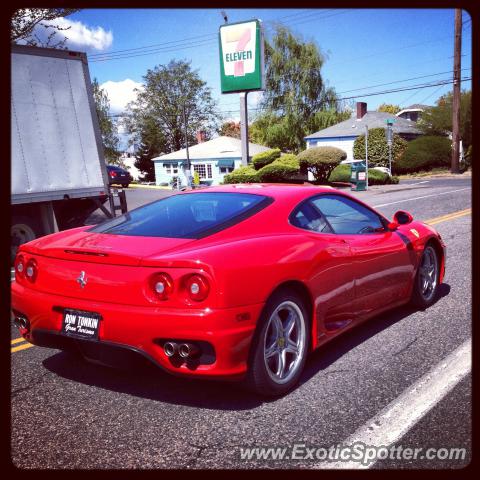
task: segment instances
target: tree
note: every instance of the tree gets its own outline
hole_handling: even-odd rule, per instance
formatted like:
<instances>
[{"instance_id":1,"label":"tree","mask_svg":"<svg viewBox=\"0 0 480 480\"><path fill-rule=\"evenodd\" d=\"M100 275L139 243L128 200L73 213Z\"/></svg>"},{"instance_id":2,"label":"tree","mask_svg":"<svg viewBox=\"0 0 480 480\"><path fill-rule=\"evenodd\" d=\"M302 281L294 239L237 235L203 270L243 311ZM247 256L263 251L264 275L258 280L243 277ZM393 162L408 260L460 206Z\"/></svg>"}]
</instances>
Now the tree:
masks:
<instances>
[{"instance_id":1,"label":"tree","mask_svg":"<svg viewBox=\"0 0 480 480\"><path fill-rule=\"evenodd\" d=\"M400 106L392 104L390 104L382 103L377 109L378 112L382 112L389 113L394 115L398 113L401 109Z\"/></svg>"},{"instance_id":2,"label":"tree","mask_svg":"<svg viewBox=\"0 0 480 480\"><path fill-rule=\"evenodd\" d=\"M51 9L31 8L33 9L19 9L14 12L11 19L11 23L10 38L12 43L25 43L31 46L58 48L65 48L65 43L68 38L66 37L56 43L52 43L58 32L69 30L71 27L61 27L55 24L47 23L56 19L68 16L80 10L78 9L59 8ZM44 36L36 32L37 27L42 27L46 36L45 40L40 37Z\"/></svg>"},{"instance_id":3,"label":"tree","mask_svg":"<svg viewBox=\"0 0 480 480\"><path fill-rule=\"evenodd\" d=\"M337 108L337 98L334 89L326 86L321 74L324 59L317 44L311 41L305 41L299 36L295 36L287 27L277 25L271 42L265 41L265 48L266 88L264 92L261 107L264 111L253 123L251 137L253 141L272 147L278 147L284 151L297 153L305 147L304 137L316 130L319 120L318 113L325 110L336 112Z\"/></svg>"},{"instance_id":4,"label":"tree","mask_svg":"<svg viewBox=\"0 0 480 480\"><path fill-rule=\"evenodd\" d=\"M110 115L110 103L107 93L102 89L100 87L96 78L95 77L92 83L93 95L102 138L105 159L107 163L115 164L119 164L119 139L117 135L117 126Z\"/></svg>"},{"instance_id":5,"label":"tree","mask_svg":"<svg viewBox=\"0 0 480 480\"><path fill-rule=\"evenodd\" d=\"M125 123L127 130L137 138L141 135L143 129L161 131L164 138L164 152L167 153L185 148L183 112L184 105L187 121L188 142L191 145L196 143L195 134L198 130L205 130L207 135L218 128L219 115L209 87L199 76L197 71L191 70L190 62L173 60L167 65L159 65L148 71L144 77L144 85L142 89L136 89L137 96L136 100L127 105L128 118Z\"/></svg>"},{"instance_id":6,"label":"tree","mask_svg":"<svg viewBox=\"0 0 480 480\"><path fill-rule=\"evenodd\" d=\"M380 127L371 129L368 132L368 160L369 166L377 166L388 167L389 163L389 152L386 134L386 129ZM395 166L394 162L402 155L406 148L408 142L402 138L397 134L393 133L392 154L392 170L394 170ZM365 133L356 138L353 149L354 158L359 159L365 158Z\"/></svg>"},{"instance_id":7,"label":"tree","mask_svg":"<svg viewBox=\"0 0 480 480\"><path fill-rule=\"evenodd\" d=\"M319 183L326 183L331 173L341 162L347 158L346 152L341 149L334 147L313 147L305 150L298 155L298 159L300 168L312 173L316 182Z\"/></svg>"},{"instance_id":8,"label":"tree","mask_svg":"<svg viewBox=\"0 0 480 480\"><path fill-rule=\"evenodd\" d=\"M154 123L147 121L144 126L140 134L139 139L140 147L135 156L134 166L144 174L141 180L146 181L155 181L155 169L152 159L164 153L165 147L165 138L160 130L156 128Z\"/></svg>"},{"instance_id":9,"label":"tree","mask_svg":"<svg viewBox=\"0 0 480 480\"><path fill-rule=\"evenodd\" d=\"M421 118L417 124L419 128L423 130L426 135L445 136L449 135L452 131L452 111L453 93L449 92L441 97L436 101L437 105L424 111ZM471 114L472 110L471 101L471 91L464 91L461 93L460 106L460 135L465 150L472 144L472 133Z\"/></svg>"},{"instance_id":10,"label":"tree","mask_svg":"<svg viewBox=\"0 0 480 480\"><path fill-rule=\"evenodd\" d=\"M229 121L223 123L218 132L220 136L227 136L239 139L241 138L240 127L240 123L238 123L233 121Z\"/></svg>"}]
</instances>

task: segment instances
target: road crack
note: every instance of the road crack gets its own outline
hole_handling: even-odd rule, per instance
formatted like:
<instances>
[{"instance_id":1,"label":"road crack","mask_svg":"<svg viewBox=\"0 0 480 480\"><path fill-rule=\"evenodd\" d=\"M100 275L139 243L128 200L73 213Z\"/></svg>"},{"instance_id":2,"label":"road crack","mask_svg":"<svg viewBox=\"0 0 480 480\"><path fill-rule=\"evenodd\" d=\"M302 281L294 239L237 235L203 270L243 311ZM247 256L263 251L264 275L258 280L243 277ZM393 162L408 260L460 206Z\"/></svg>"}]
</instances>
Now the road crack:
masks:
<instances>
[{"instance_id":1,"label":"road crack","mask_svg":"<svg viewBox=\"0 0 480 480\"><path fill-rule=\"evenodd\" d=\"M414 344L418 339L417 335L415 338L404 347L398 351L393 353L393 356L397 356L404 352L405 351L410 348L410 346Z\"/></svg>"}]
</instances>

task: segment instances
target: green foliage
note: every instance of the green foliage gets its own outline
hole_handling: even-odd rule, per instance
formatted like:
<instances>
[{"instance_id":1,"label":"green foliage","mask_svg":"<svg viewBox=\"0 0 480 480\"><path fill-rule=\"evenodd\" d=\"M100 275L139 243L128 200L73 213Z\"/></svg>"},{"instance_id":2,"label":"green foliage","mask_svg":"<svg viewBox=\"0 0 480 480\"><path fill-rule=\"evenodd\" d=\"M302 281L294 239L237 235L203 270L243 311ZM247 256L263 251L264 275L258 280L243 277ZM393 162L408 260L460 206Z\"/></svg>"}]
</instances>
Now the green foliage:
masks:
<instances>
[{"instance_id":1,"label":"green foliage","mask_svg":"<svg viewBox=\"0 0 480 480\"><path fill-rule=\"evenodd\" d=\"M378 170L372 168L368 170L369 185L397 184L399 181L398 177L394 176L391 177L387 174ZM335 182L350 183L351 173L351 166L347 164L337 165L328 178L329 182Z\"/></svg>"},{"instance_id":2,"label":"green foliage","mask_svg":"<svg viewBox=\"0 0 480 480\"><path fill-rule=\"evenodd\" d=\"M119 139L117 135L117 127L115 123L109 115L110 109L110 103L107 93L101 89L96 78L95 77L92 83L93 96L100 129L106 162L110 164L118 164L120 152L119 151Z\"/></svg>"},{"instance_id":3,"label":"green foliage","mask_svg":"<svg viewBox=\"0 0 480 480\"><path fill-rule=\"evenodd\" d=\"M389 163L388 146L386 136L386 130L383 128L375 128L368 131L368 160L369 166L377 166L388 167ZM408 142L400 137L400 136L394 133L393 135L392 154L392 169L394 171L395 163L405 150ZM365 134L361 135L355 140L353 150L354 158L359 159L365 158Z\"/></svg>"},{"instance_id":4,"label":"green foliage","mask_svg":"<svg viewBox=\"0 0 480 480\"><path fill-rule=\"evenodd\" d=\"M257 154L252 157L252 164L255 170L259 170L263 167L271 163L275 160L280 157L281 153L280 149L276 148L263 152Z\"/></svg>"},{"instance_id":5,"label":"green foliage","mask_svg":"<svg viewBox=\"0 0 480 480\"><path fill-rule=\"evenodd\" d=\"M351 168L351 166L347 164L342 164L335 167L330 174L328 178L329 183L330 182L350 182Z\"/></svg>"},{"instance_id":6,"label":"green foliage","mask_svg":"<svg viewBox=\"0 0 480 480\"><path fill-rule=\"evenodd\" d=\"M140 179L143 181L155 181L155 168L152 159L160 155L164 152L165 144L165 139L161 131L157 130L154 124L149 121L146 121L140 134L140 147L138 151L135 155L136 161L135 159L134 166L145 175Z\"/></svg>"},{"instance_id":7,"label":"green foliage","mask_svg":"<svg viewBox=\"0 0 480 480\"><path fill-rule=\"evenodd\" d=\"M193 181L194 185L199 185L200 183L200 177L198 171L196 171L194 172Z\"/></svg>"},{"instance_id":8,"label":"green foliage","mask_svg":"<svg viewBox=\"0 0 480 480\"><path fill-rule=\"evenodd\" d=\"M250 137L252 141L274 148L279 148L283 151L297 153L305 147L304 137L309 134L319 129L318 125L327 120L317 113L330 107L333 111L336 106L337 98L334 89L326 87L321 74L324 59L318 46L313 42L304 41L300 36L296 36L286 27L276 25L272 40L265 42L266 84L261 107L266 111L257 118L250 128Z\"/></svg>"},{"instance_id":9,"label":"green foliage","mask_svg":"<svg viewBox=\"0 0 480 480\"><path fill-rule=\"evenodd\" d=\"M58 32L62 32L70 29L72 27L62 27L51 21L68 16L79 11L79 9L61 8L29 8L25 9L18 9L13 12L11 19L10 39L12 43L18 43L22 40L27 45L32 46L64 49L67 38L64 33L63 38L56 43L52 43Z\"/></svg>"},{"instance_id":10,"label":"green foliage","mask_svg":"<svg viewBox=\"0 0 480 480\"><path fill-rule=\"evenodd\" d=\"M452 153L451 140L445 137L435 136L423 136L409 142L407 147L404 153L397 161L395 165L395 173L411 173L423 170L430 170L435 167L446 167L450 166Z\"/></svg>"},{"instance_id":11,"label":"green foliage","mask_svg":"<svg viewBox=\"0 0 480 480\"><path fill-rule=\"evenodd\" d=\"M208 136L212 131L217 130L219 117L210 89L199 76L197 71L192 70L189 62L172 60L168 65L158 65L151 70L149 69L143 79L144 88L137 91L137 98L127 106L128 115L125 125L129 133L133 135L136 141L145 127L154 125L155 129L164 135L164 152L167 153L185 148L183 112L183 106L185 105L187 121L188 141L191 146L196 143L195 133L200 130L206 131Z\"/></svg>"},{"instance_id":12,"label":"green foliage","mask_svg":"<svg viewBox=\"0 0 480 480\"><path fill-rule=\"evenodd\" d=\"M346 159L347 155L343 150L333 147L314 147L305 150L298 155L299 164L302 169L312 173L317 183L326 183L330 174L337 165L342 161Z\"/></svg>"},{"instance_id":13,"label":"green foliage","mask_svg":"<svg viewBox=\"0 0 480 480\"><path fill-rule=\"evenodd\" d=\"M453 130L452 123L452 113L453 93L451 91L438 99L436 106L428 109L422 113L422 116L418 123L418 127L422 129L428 137L429 135L447 136ZM460 135L465 149L471 145L472 141L472 104L471 91L464 91L461 93L460 106Z\"/></svg>"},{"instance_id":14,"label":"green foliage","mask_svg":"<svg viewBox=\"0 0 480 480\"><path fill-rule=\"evenodd\" d=\"M377 109L378 112L384 112L389 113L394 115L401 111L401 110L400 106L396 105L383 103Z\"/></svg>"},{"instance_id":15,"label":"green foliage","mask_svg":"<svg viewBox=\"0 0 480 480\"><path fill-rule=\"evenodd\" d=\"M250 165L246 166L242 166L236 169L232 172L224 176L223 184L248 183L254 183L259 181L258 172L252 167Z\"/></svg>"},{"instance_id":16,"label":"green foliage","mask_svg":"<svg viewBox=\"0 0 480 480\"><path fill-rule=\"evenodd\" d=\"M298 158L292 154L287 154L280 157L271 163L261 168L258 172L259 181L264 182L270 182L275 183L280 182L287 182L299 173L300 167Z\"/></svg>"}]
</instances>

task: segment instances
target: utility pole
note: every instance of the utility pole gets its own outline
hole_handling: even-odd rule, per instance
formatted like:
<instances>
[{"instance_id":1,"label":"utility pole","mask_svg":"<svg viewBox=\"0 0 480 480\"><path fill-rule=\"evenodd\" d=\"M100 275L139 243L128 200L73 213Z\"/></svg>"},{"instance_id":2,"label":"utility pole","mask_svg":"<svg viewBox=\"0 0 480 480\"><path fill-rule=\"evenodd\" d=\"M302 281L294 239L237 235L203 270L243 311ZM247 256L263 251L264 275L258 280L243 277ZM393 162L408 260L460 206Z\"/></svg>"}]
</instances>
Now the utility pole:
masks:
<instances>
[{"instance_id":1,"label":"utility pole","mask_svg":"<svg viewBox=\"0 0 480 480\"><path fill-rule=\"evenodd\" d=\"M452 137L453 145L452 152L451 173L459 173L460 135L460 95L461 73L461 47L462 25L462 9L455 9L455 23L454 58L454 81L453 85L452 126Z\"/></svg>"},{"instance_id":2,"label":"utility pole","mask_svg":"<svg viewBox=\"0 0 480 480\"><path fill-rule=\"evenodd\" d=\"M187 179L187 186L191 188L191 173L190 169L191 169L190 163L189 152L188 140L187 123L186 116L185 103L183 103L183 117L184 129L184 133L186 148L187 165L185 171L185 175Z\"/></svg>"},{"instance_id":3,"label":"utility pole","mask_svg":"<svg viewBox=\"0 0 480 480\"><path fill-rule=\"evenodd\" d=\"M248 119L247 96L248 92L242 92L239 94L240 100L240 117L241 139L241 143L242 165L244 166L248 165L249 152L248 129Z\"/></svg>"}]
</instances>

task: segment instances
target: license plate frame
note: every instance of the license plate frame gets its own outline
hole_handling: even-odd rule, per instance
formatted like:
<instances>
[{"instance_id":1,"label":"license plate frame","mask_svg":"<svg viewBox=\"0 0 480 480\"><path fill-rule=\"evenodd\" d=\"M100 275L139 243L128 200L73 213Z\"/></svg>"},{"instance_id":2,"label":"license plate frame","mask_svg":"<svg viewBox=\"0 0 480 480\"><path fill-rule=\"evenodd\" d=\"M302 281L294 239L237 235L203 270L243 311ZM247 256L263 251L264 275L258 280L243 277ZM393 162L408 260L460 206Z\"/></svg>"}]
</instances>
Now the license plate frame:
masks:
<instances>
[{"instance_id":1,"label":"license plate frame","mask_svg":"<svg viewBox=\"0 0 480 480\"><path fill-rule=\"evenodd\" d=\"M61 333L65 335L85 339L91 339L98 340L100 323L102 317L99 313L95 312L79 310L77 309L65 308L63 311Z\"/></svg>"}]
</instances>

